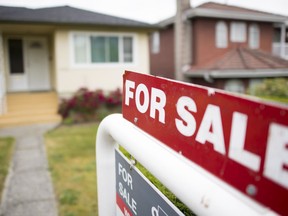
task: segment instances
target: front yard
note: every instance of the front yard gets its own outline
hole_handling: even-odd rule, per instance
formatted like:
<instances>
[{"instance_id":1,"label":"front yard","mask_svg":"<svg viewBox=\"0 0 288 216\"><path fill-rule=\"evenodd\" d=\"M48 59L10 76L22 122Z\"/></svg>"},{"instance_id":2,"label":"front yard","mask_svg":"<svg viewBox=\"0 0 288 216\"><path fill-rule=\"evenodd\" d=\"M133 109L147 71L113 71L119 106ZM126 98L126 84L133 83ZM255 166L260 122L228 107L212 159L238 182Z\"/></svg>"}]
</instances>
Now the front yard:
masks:
<instances>
[{"instance_id":1,"label":"front yard","mask_svg":"<svg viewBox=\"0 0 288 216\"><path fill-rule=\"evenodd\" d=\"M14 140L11 138L0 138L0 202L1 200L2 192L4 187L6 175L8 174L9 167L13 150L13 146Z\"/></svg>"},{"instance_id":2,"label":"front yard","mask_svg":"<svg viewBox=\"0 0 288 216\"><path fill-rule=\"evenodd\" d=\"M95 138L98 124L94 123L95 124L85 124L73 126L62 126L46 134L45 139L48 157L49 165L58 202L59 212L59 216L77 216L82 215L89 216L93 216L97 215L97 200L96 175L95 152Z\"/></svg>"}]
</instances>

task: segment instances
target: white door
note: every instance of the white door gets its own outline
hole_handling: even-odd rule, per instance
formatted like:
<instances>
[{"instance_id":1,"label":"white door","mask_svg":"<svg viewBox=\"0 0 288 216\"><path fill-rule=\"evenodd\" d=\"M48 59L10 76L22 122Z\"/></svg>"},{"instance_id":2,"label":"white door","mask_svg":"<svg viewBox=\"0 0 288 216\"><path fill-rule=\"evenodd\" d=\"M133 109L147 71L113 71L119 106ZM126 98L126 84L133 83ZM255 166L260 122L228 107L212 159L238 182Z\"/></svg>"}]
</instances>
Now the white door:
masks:
<instances>
[{"instance_id":1,"label":"white door","mask_svg":"<svg viewBox=\"0 0 288 216\"><path fill-rule=\"evenodd\" d=\"M10 70L9 73L9 78L8 87L9 91L33 91L50 90L51 86L50 83L49 62L47 40L44 38L39 37L35 38L18 38L8 39L9 65Z\"/></svg>"},{"instance_id":2,"label":"white door","mask_svg":"<svg viewBox=\"0 0 288 216\"><path fill-rule=\"evenodd\" d=\"M48 53L47 40L44 38L30 38L25 40L25 45L26 63L25 68L27 72L28 76L28 82L29 90L35 91L40 90L49 90L51 86L50 85L49 61Z\"/></svg>"},{"instance_id":3,"label":"white door","mask_svg":"<svg viewBox=\"0 0 288 216\"><path fill-rule=\"evenodd\" d=\"M23 46L24 42L22 38L9 38L7 42L8 46L9 66L8 89L10 91L28 91L28 83L27 74L25 70L24 52L24 48Z\"/></svg>"}]
</instances>

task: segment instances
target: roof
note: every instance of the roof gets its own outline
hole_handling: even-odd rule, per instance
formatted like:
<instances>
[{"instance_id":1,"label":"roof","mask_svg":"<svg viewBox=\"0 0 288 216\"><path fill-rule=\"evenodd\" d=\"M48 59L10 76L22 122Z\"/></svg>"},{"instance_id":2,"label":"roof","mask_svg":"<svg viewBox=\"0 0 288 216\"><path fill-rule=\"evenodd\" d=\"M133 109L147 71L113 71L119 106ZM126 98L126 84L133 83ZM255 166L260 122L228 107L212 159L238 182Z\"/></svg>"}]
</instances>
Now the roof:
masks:
<instances>
[{"instance_id":1,"label":"roof","mask_svg":"<svg viewBox=\"0 0 288 216\"><path fill-rule=\"evenodd\" d=\"M12 7L0 6L0 22L21 23L61 24L75 24L94 25L117 26L131 27L150 28L154 26L146 23L128 19L108 15L75 8L68 6L53 7L49 8L31 9L20 7Z\"/></svg>"},{"instance_id":2,"label":"roof","mask_svg":"<svg viewBox=\"0 0 288 216\"><path fill-rule=\"evenodd\" d=\"M212 75L214 78L247 77L257 77L264 76L262 77L284 76L288 76L288 61L278 57L272 55L263 51L239 47L234 49L229 50L224 54L220 57L212 59L211 61L205 64L201 65L195 65L185 72L186 75L190 77L202 77L208 74Z\"/></svg>"},{"instance_id":3,"label":"roof","mask_svg":"<svg viewBox=\"0 0 288 216\"><path fill-rule=\"evenodd\" d=\"M283 23L288 20L288 17L280 15L264 12L235 6L229 5L220 4L220 3L209 2L200 5L197 7L189 9L188 10L184 12L187 18L203 17L227 19L242 20L257 21L262 22ZM170 18L162 21L158 23L160 26L164 27L166 26L174 23L174 18L176 17L172 17Z\"/></svg>"}]
</instances>

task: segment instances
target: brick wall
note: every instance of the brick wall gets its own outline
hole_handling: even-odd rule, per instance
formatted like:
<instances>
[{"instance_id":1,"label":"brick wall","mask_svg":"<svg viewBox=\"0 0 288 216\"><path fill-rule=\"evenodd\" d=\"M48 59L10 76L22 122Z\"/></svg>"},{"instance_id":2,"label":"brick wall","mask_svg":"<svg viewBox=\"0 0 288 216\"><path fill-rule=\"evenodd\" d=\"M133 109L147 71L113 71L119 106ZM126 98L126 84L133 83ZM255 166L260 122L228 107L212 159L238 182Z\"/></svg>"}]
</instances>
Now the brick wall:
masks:
<instances>
[{"instance_id":1,"label":"brick wall","mask_svg":"<svg viewBox=\"0 0 288 216\"><path fill-rule=\"evenodd\" d=\"M173 26L170 26L160 31L160 52L154 55L151 51L151 36L150 39L150 70L151 74L168 78L174 78L174 30Z\"/></svg>"},{"instance_id":2,"label":"brick wall","mask_svg":"<svg viewBox=\"0 0 288 216\"><path fill-rule=\"evenodd\" d=\"M228 33L228 48L216 48L215 41L215 27L218 20L214 19L204 18L198 18L193 20L193 48L194 46L193 53L193 64L200 65L208 62L212 59L219 57L224 54L228 50L233 48L242 47L248 47L248 36L249 32L248 29L250 24L256 22L246 22L247 31L246 39L246 43L236 43L230 41L230 25L232 21L228 20L222 20L227 23ZM257 22L260 30L260 45L259 49L271 53L272 48L273 32L273 25L270 23Z\"/></svg>"}]
</instances>

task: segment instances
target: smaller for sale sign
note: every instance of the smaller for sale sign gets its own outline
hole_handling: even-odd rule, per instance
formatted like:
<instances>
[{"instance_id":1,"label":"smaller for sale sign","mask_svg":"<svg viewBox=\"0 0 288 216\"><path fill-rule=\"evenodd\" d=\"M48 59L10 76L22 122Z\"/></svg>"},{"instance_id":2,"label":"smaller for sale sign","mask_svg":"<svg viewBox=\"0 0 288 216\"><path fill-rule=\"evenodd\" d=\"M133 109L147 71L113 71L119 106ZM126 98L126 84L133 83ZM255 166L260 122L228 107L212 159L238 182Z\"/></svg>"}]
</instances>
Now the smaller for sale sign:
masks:
<instances>
[{"instance_id":1,"label":"smaller for sale sign","mask_svg":"<svg viewBox=\"0 0 288 216\"><path fill-rule=\"evenodd\" d=\"M115 152L116 162L116 194L117 212L117 216L172 216L180 215L178 216L184 216L184 214L180 211L152 184L147 179L137 168L131 167L129 163L122 153L116 150Z\"/></svg>"}]
</instances>

